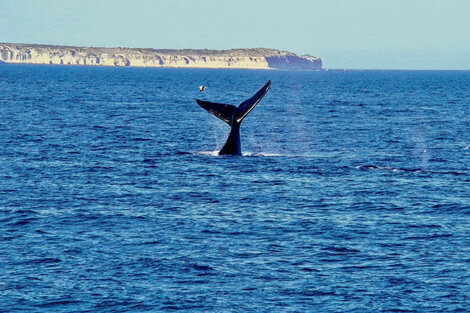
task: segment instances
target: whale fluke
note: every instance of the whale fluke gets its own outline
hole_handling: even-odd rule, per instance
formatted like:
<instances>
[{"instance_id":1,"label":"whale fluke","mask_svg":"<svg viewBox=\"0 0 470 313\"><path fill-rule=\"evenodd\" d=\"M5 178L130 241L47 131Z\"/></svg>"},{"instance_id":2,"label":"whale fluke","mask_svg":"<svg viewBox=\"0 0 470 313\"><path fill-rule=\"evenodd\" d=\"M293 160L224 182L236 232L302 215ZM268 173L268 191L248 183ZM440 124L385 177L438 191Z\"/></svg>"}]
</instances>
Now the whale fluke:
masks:
<instances>
[{"instance_id":1,"label":"whale fluke","mask_svg":"<svg viewBox=\"0 0 470 313\"><path fill-rule=\"evenodd\" d=\"M215 103L196 99L197 103L203 108L216 117L220 119L225 122L231 126L232 124L232 118L237 107L233 105L227 104Z\"/></svg>"},{"instance_id":2,"label":"whale fluke","mask_svg":"<svg viewBox=\"0 0 470 313\"><path fill-rule=\"evenodd\" d=\"M210 102L196 99L196 102L203 108L216 117L227 123L231 127L231 131L227 140L223 148L219 151L219 155L241 155L240 129L240 125L242 121L260 101L269 89L271 84L270 79L263 87L250 98L243 102L237 107L230 104L226 104Z\"/></svg>"}]
</instances>

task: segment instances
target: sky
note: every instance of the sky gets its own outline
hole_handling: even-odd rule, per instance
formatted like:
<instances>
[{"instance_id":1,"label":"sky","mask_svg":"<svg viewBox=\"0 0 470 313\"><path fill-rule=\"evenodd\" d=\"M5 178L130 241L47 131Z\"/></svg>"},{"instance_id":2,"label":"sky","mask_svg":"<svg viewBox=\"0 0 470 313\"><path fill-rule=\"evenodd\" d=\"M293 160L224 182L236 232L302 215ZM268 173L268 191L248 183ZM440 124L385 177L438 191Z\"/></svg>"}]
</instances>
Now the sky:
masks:
<instances>
[{"instance_id":1,"label":"sky","mask_svg":"<svg viewBox=\"0 0 470 313\"><path fill-rule=\"evenodd\" d=\"M470 0L393 0L288 0L85 0L0 0L0 42L111 47L220 49L265 47L291 51L297 54L308 54L322 58L324 68L339 69L461 69L470 70Z\"/></svg>"}]
</instances>

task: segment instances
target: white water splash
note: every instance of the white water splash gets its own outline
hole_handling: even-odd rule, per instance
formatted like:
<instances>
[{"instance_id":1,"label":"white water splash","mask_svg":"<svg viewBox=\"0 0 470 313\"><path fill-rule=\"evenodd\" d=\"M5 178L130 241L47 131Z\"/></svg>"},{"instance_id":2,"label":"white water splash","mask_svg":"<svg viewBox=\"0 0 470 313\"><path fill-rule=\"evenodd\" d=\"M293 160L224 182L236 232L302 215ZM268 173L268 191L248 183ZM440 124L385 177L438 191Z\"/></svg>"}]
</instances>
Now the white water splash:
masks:
<instances>
[{"instance_id":1,"label":"white water splash","mask_svg":"<svg viewBox=\"0 0 470 313\"><path fill-rule=\"evenodd\" d=\"M193 154L199 155L216 156L220 156L218 155L219 151L217 150L213 150L215 151L198 151Z\"/></svg>"},{"instance_id":2,"label":"white water splash","mask_svg":"<svg viewBox=\"0 0 470 313\"><path fill-rule=\"evenodd\" d=\"M248 152L243 152L241 156L244 157L291 157L298 158L296 157L303 158L313 158L326 157L326 156L322 154L314 155L294 154L290 153L276 153L260 152L256 152L246 151ZM215 150L213 151L199 151L193 152L193 154L197 155L214 156L220 157L219 156L219 150Z\"/></svg>"}]
</instances>

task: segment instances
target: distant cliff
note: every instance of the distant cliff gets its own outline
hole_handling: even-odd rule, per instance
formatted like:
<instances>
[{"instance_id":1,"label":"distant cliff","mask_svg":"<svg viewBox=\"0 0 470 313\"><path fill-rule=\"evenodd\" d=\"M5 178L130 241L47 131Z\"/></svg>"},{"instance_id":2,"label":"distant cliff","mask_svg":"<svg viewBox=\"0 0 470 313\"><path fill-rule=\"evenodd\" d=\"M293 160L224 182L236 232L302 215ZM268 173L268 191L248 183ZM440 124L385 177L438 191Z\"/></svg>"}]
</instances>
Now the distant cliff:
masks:
<instances>
[{"instance_id":1,"label":"distant cliff","mask_svg":"<svg viewBox=\"0 0 470 313\"><path fill-rule=\"evenodd\" d=\"M119 66L138 67L190 68L233 68L256 69L287 69L316 70L322 68L322 62L320 58L307 55L300 56L290 52L272 49L259 48L253 49L211 50L202 50L186 49L182 50L123 48L101 48L22 44L0 43L0 63L54 64L61 65Z\"/></svg>"}]
</instances>

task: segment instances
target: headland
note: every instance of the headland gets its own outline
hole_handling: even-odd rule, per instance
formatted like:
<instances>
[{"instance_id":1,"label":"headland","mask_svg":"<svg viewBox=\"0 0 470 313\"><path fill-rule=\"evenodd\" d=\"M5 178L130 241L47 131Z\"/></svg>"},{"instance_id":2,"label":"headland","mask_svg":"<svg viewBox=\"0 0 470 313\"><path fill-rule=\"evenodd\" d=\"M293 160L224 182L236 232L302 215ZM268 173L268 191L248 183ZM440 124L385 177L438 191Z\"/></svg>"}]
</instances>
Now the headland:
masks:
<instances>
[{"instance_id":1,"label":"headland","mask_svg":"<svg viewBox=\"0 0 470 313\"><path fill-rule=\"evenodd\" d=\"M119 47L115 48L83 47L48 45L30 44L0 43L0 63L41 64L70 65L105 66L132 67L181 68L223 68L246 69L274 69L297 70L322 70L322 63L321 58L308 55L297 55L288 51L260 48L221 50L195 49L163 49L125 48Z\"/></svg>"}]
</instances>

